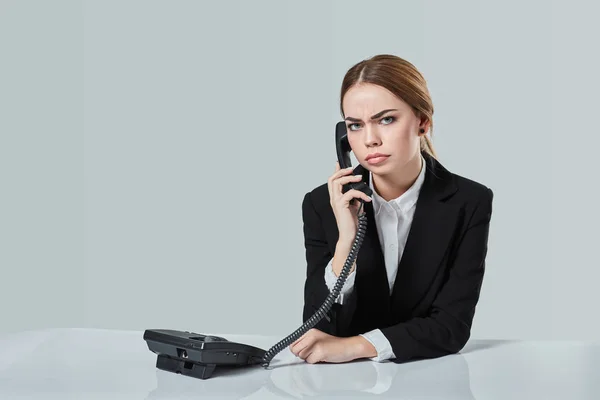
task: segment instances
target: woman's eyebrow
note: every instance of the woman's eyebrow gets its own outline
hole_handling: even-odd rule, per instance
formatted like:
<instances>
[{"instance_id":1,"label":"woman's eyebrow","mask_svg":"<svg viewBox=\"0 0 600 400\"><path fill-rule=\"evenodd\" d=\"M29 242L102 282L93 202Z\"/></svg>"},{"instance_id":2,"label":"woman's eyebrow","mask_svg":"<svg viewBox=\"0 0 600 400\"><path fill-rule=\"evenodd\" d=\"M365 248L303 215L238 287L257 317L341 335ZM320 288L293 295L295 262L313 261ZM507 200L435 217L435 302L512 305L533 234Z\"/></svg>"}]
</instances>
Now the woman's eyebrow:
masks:
<instances>
[{"instance_id":1,"label":"woman's eyebrow","mask_svg":"<svg viewBox=\"0 0 600 400\"><path fill-rule=\"evenodd\" d=\"M381 111L370 118L372 120L378 118L384 114L385 113L391 111L397 111L397 109L388 109ZM362 122L361 120L356 118L350 117L346 117L345 120L348 121L358 122Z\"/></svg>"}]
</instances>

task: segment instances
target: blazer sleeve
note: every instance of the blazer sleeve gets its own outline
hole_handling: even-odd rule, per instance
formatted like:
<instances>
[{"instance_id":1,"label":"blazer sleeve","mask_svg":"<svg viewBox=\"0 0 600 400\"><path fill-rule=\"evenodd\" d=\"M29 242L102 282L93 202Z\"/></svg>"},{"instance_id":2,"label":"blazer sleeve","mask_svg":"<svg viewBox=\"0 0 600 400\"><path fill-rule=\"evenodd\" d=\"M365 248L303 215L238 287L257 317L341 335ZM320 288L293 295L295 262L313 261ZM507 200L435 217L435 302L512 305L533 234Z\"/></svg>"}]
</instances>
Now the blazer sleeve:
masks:
<instances>
[{"instance_id":1,"label":"blazer sleeve","mask_svg":"<svg viewBox=\"0 0 600 400\"><path fill-rule=\"evenodd\" d=\"M303 322L307 321L319 308L330 293L325 281L325 268L333 257L330 247L327 241L322 221L314 206L310 192L305 195L302 204L302 212L306 265L306 278L304 288ZM347 336L347 331L356 306L356 297L353 291L344 297L344 304L334 303L327 315L314 328L335 336Z\"/></svg>"},{"instance_id":2,"label":"blazer sleeve","mask_svg":"<svg viewBox=\"0 0 600 400\"><path fill-rule=\"evenodd\" d=\"M469 339L471 327L483 280L488 243L489 229L492 212L493 191L487 188L485 197L478 203L454 253L447 279L434 300L427 316L414 318L402 323L381 329L390 342L395 356L391 361L399 363L413 359L434 358L459 352Z\"/></svg>"}]
</instances>

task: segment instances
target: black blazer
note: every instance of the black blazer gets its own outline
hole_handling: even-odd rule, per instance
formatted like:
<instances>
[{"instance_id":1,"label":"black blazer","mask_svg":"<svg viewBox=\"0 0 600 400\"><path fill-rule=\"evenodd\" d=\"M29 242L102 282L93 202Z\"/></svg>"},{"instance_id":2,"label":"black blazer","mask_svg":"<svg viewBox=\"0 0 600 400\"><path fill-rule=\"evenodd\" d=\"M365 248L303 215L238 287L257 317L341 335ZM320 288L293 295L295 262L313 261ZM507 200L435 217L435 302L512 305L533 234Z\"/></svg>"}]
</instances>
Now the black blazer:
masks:
<instances>
[{"instance_id":1,"label":"black blazer","mask_svg":"<svg viewBox=\"0 0 600 400\"><path fill-rule=\"evenodd\" d=\"M366 235L358 254L354 289L350 295L344 297L344 305L335 303L331 311L314 327L330 334L342 337L353 336L379 328L389 341L396 357L393 361L399 363L413 359L434 358L460 351L469 339L471 327L483 280L493 197L492 190L477 182L449 172L441 163L427 153L422 152L426 165L425 179L417 201L414 216L391 295L389 289L383 255L375 223L372 203L364 202L367 219ZM322 304L329 293L324 278L325 267L333 257L338 237L337 223L330 205L327 184L322 184L306 194L302 203L303 228L306 254L307 272L304 290L303 322L307 320ZM369 183L369 171L359 164L353 171L362 175L364 182Z\"/></svg>"}]
</instances>

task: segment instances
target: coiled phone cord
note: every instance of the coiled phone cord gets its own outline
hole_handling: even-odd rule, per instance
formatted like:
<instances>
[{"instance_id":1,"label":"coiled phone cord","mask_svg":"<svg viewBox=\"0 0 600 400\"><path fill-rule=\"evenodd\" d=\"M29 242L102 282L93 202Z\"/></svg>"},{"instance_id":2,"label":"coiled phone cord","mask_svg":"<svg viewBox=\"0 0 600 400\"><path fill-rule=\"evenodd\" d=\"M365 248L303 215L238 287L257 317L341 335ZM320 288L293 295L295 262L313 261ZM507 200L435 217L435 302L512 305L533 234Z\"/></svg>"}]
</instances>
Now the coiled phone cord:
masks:
<instances>
[{"instance_id":1,"label":"coiled phone cord","mask_svg":"<svg viewBox=\"0 0 600 400\"><path fill-rule=\"evenodd\" d=\"M366 213L362 211L364 204L364 200L356 199L361 202L358 212L358 226L357 233L348 256L333 289L320 307L304 324L291 334L274 345L264 354L262 361L262 366L266 368L274 357L276 355L312 328L323 318L331 308L335 300L338 296L349 274L351 267L356 259L360 248L364 239L367 223L367 218Z\"/></svg>"}]
</instances>

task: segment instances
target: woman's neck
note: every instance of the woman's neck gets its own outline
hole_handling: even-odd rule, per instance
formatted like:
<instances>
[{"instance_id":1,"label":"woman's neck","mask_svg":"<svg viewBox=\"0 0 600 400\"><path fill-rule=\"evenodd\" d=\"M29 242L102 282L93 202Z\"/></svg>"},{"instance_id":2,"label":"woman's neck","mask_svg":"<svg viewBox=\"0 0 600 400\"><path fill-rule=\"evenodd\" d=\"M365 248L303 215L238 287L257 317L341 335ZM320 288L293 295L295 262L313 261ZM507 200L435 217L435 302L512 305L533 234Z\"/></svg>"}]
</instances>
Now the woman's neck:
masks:
<instances>
[{"instance_id":1,"label":"woman's neck","mask_svg":"<svg viewBox=\"0 0 600 400\"><path fill-rule=\"evenodd\" d=\"M373 184L375 190L379 196L388 201L398 198L410 188L414 184L420 173L422 166L422 157L419 151L404 167L399 169L395 175L380 175L372 174Z\"/></svg>"}]
</instances>

